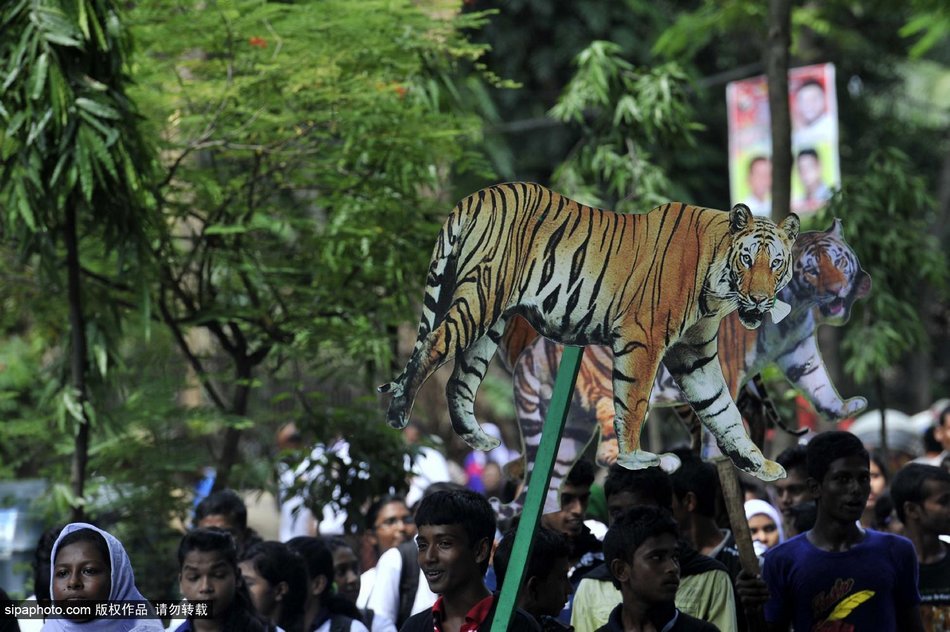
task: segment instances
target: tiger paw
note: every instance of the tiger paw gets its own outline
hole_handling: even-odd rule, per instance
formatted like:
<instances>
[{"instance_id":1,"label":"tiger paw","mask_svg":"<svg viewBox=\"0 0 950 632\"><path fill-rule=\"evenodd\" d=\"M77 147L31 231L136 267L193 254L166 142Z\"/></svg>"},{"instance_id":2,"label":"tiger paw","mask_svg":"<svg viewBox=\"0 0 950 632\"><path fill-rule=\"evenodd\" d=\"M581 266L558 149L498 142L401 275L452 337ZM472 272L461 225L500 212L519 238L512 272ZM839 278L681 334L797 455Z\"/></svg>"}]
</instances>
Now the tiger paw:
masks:
<instances>
[{"instance_id":1,"label":"tiger paw","mask_svg":"<svg viewBox=\"0 0 950 632\"><path fill-rule=\"evenodd\" d=\"M845 418L850 417L867 408L867 399L863 397L856 397L848 399L844 402L845 406Z\"/></svg>"},{"instance_id":2,"label":"tiger paw","mask_svg":"<svg viewBox=\"0 0 950 632\"><path fill-rule=\"evenodd\" d=\"M488 451L492 450L500 445L500 440L491 436L479 429L473 432L462 434L461 437L467 445L474 449L484 451Z\"/></svg>"},{"instance_id":3,"label":"tiger paw","mask_svg":"<svg viewBox=\"0 0 950 632\"><path fill-rule=\"evenodd\" d=\"M631 452L619 455L616 462L624 468L634 470L644 469L660 465L660 456L653 453L641 450L635 450Z\"/></svg>"},{"instance_id":4,"label":"tiger paw","mask_svg":"<svg viewBox=\"0 0 950 632\"><path fill-rule=\"evenodd\" d=\"M399 429L403 429L408 425L409 417L407 409L407 403L404 398L398 397L394 397L390 404L387 413L387 422L392 428Z\"/></svg>"},{"instance_id":5,"label":"tiger paw","mask_svg":"<svg viewBox=\"0 0 950 632\"><path fill-rule=\"evenodd\" d=\"M749 469L745 470L762 481L769 482L784 478L787 476L786 472L783 466L776 462L767 459L763 459L763 463L756 469Z\"/></svg>"}]
</instances>

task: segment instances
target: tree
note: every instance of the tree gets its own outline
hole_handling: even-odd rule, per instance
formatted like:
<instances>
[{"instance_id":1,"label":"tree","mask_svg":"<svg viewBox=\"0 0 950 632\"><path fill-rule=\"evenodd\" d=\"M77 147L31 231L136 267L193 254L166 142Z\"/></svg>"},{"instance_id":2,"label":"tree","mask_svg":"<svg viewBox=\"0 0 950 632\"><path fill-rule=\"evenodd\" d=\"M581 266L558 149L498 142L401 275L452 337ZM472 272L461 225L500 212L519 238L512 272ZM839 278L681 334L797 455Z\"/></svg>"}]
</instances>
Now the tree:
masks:
<instances>
[{"instance_id":1,"label":"tree","mask_svg":"<svg viewBox=\"0 0 950 632\"><path fill-rule=\"evenodd\" d=\"M367 393L389 361L394 333L421 287L431 242L448 205L443 193L448 173L480 164L470 147L479 134L479 120L445 109L445 94L453 87L439 80L463 60L477 58L482 49L466 42L459 29L478 26L481 17L427 12L427 4L335 1L280 3L255 0L175 8L156 0L137 3L131 15L142 51L137 98L161 137L164 173L154 192L169 229L154 251L160 275L151 292L156 306L225 426L216 459L216 487L228 485L242 434L256 423L272 425L288 416L253 404L265 381L297 402L292 414L316 421L318 438L329 439L331 420L346 412L363 419L365 404L351 400L358 389ZM309 394L316 387L346 392L342 406ZM391 459L377 465L380 485L386 482L385 471L402 474L402 461ZM390 432L388 440L401 448L400 436ZM378 432L367 439L378 446Z\"/></svg>"},{"instance_id":2,"label":"tree","mask_svg":"<svg viewBox=\"0 0 950 632\"><path fill-rule=\"evenodd\" d=\"M114 350L107 333L116 332L116 312L90 319L84 307L83 275L87 273L119 279L131 278L139 272L149 221L143 183L151 158L139 130L140 119L126 95L129 37L110 0L44 1L22 0L5 4L0 15L0 59L7 60L3 75L3 99L0 111L6 130L0 141L0 197L3 201L5 238L19 245L25 256L38 255L51 287L65 273L66 300L69 307L69 383L61 385L60 396L75 426L75 445L71 478L74 519L81 519L91 427L96 418L96 386L101 385ZM97 256L104 247L107 256L85 257L91 249Z\"/></svg>"}]
</instances>

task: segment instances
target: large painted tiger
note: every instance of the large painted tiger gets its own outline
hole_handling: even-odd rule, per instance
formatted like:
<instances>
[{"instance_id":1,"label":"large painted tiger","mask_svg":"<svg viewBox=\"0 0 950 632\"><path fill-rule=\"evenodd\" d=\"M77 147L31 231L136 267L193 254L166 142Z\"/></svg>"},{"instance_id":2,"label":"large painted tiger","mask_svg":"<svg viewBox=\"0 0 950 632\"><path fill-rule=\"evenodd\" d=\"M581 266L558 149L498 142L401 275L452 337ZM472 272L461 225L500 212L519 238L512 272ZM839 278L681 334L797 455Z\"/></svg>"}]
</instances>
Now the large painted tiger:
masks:
<instances>
[{"instance_id":1,"label":"large painted tiger","mask_svg":"<svg viewBox=\"0 0 950 632\"><path fill-rule=\"evenodd\" d=\"M784 476L784 469L764 456L747 435L716 358L719 320L734 310L744 327L757 328L767 312L787 307L775 297L791 278L791 246L799 231L799 219L792 214L779 226L767 219L754 217L741 203L728 212L671 202L644 214L621 214L584 205L534 183L510 183L486 188L459 201L440 231L430 264L417 342L403 372L379 391L393 393L387 416L391 427L405 428L417 390L436 368L457 357L446 391L454 430L474 449L489 450L498 444L480 428L473 414L475 395L508 322L515 315L523 316L538 332L566 345L608 345L612 352L612 382L619 464L634 469L659 464L659 456L642 450L639 439L658 366L663 358L698 416L737 466L767 481Z\"/></svg>"},{"instance_id":2,"label":"large painted tiger","mask_svg":"<svg viewBox=\"0 0 950 632\"><path fill-rule=\"evenodd\" d=\"M718 342L719 362L734 400L743 386L769 363L775 363L791 383L827 421L836 421L853 416L866 407L865 397L842 399L832 381L817 346L817 328L819 324L842 325L849 319L853 302L868 295L872 282L843 236L840 220L835 219L828 230L801 232L792 249L793 277L778 297L792 306L789 315L778 324L768 318L755 332L742 328L735 313L721 320ZM568 419L560 444L545 503L545 512L558 510L557 490L577 458L594 438L600 435L596 460L604 465L612 463L617 457L617 441L613 426L613 399L609 347L590 346L585 349ZM537 453L540 437L563 347L540 336L524 319L510 319L501 343L500 353L504 366L513 374L516 408L526 464L520 468L527 483ZM686 399L662 363L651 396L650 407L684 404ZM516 500L498 510L506 517L520 511L527 489L526 484Z\"/></svg>"}]
</instances>

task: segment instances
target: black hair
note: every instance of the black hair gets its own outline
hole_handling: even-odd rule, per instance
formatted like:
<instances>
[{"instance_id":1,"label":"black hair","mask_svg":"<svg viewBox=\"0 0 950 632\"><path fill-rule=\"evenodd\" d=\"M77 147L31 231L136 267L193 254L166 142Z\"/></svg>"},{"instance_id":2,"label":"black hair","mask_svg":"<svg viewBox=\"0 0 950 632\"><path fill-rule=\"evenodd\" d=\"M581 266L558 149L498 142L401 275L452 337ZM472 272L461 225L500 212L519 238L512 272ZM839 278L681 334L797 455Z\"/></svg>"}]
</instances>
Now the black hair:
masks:
<instances>
[{"instance_id":1,"label":"black hair","mask_svg":"<svg viewBox=\"0 0 950 632\"><path fill-rule=\"evenodd\" d=\"M649 538L668 533L675 538L679 536L677 524L668 510L651 506L641 506L632 508L617 518L608 530L604 538L603 546L605 562L609 569L613 561L619 559L632 562L636 549ZM616 578L612 577L613 585L619 589L621 584Z\"/></svg>"},{"instance_id":2,"label":"black hair","mask_svg":"<svg viewBox=\"0 0 950 632\"><path fill-rule=\"evenodd\" d=\"M716 514L716 500L720 493L720 484L716 467L711 463L703 461L700 457L688 449L682 449L673 451L681 460L681 466L670 475L674 493L681 502L690 491L694 494L696 501L696 513L704 517L714 518Z\"/></svg>"},{"instance_id":3,"label":"black hair","mask_svg":"<svg viewBox=\"0 0 950 632\"><path fill-rule=\"evenodd\" d=\"M869 452L869 460L874 462L877 466L885 480L885 484L889 483L890 477L887 462L882 454L875 450Z\"/></svg>"},{"instance_id":4,"label":"black hair","mask_svg":"<svg viewBox=\"0 0 950 632\"><path fill-rule=\"evenodd\" d=\"M496 518L490 503L483 495L468 489L440 491L425 497L420 501L415 517L417 527L432 525L461 525L465 531L468 538L469 547L474 550L477 544L487 538L490 546L493 541L496 528ZM486 571L489 561L487 557L481 565L482 574Z\"/></svg>"},{"instance_id":5,"label":"black hair","mask_svg":"<svg viewBox=\"0 0 950 632\"><path fill-rule=\"evenodd\" d=\"M87 542L94 545L105 563L111 574L111 557L108 544L104 537L98 532L92 529L86 528L82 528L71 532L61 538L57 547L57 556L66 546L80 542ZM55 565L55 560L50 561Z\"/></svg>"},{"instance_id":6,"label":"black hair","mask_svg":"<svg viewBox=\"0 0 950 632\"><path fill-rule=\"evenodd\" d=\"M935 432L935 426L928 426L923 434L923 446L926 453L941 453L943 450L942 444L936 439Z\"/></svg>"},{"instance_id":7,"label":"black hair","mask_svg":"<svg viewBox=\"0 0 950 632\"><path fill-rule=\"evenodd\" d=\"M336 593L334 587L335 571L332 552L327 540L321 537L299 536L293 538L287 542L287 546L301 557L305 564L309 582L321 577L325 579L326 587L320 598L321 606L325 607L331 614L340 614L362 622L362 616L355 604ZM307 622L307 626L313 622Z\"/></svg>"},{"instance_id":8,"label":"black hair","mask_svg":"<svg viewBox=\"0 0 950 632\"><path fill-rule=\"evenodd\" d=\"M604 492L607 499L618 493L629 492L654 500L656 505L667 510L671 510L673 489L670 477L665 471L658 467L652 467L636 470L632 470L615 463L609 469L604 484Z\"/></svg>"},{"instance_id":9,"label":"black hair","mask_svg":"<svg viewBox=\"0 0 950 632\"><path fill-rule=\"evenodd\" d=\"M532 546L531 551L524 574L525 584L531 576L545 579L550 575L555 564L559 559L569 558L571 551L571 544L566 536L555 530L540 526L532 536ZM492 566L496 575L497 590L501 590L510 560L517 531L513 530L505 534L497 546L492 557Z\"/></svg>"},{"instance_id":10,"label":"black hair","mask_svg":"<svg viewBox=\"0 0 950 632\"><path fill-rule=\"evenodd\" d=\"M816 161L820 160L819 156L816 149L811 148L805 148L798 152L796 156L796 160L797 160L804 156L809 156L815 159Z\"/></svg>"},{"instance_id":11,"label":"black hair","mask_svg":"<svg viewBox=\"0 0 950 632\"><path fill-rule=\"evenodd\" d=\"M323 538L331 552L331 555L338 550L345 548L355 553L357 552L354 546L343 537L339 536L328 536Z\"/></svg>"},{"instance_id":12,"label":"black hair","mask_svg":"<svg viewBox=\"0 0 950 632\"><path fill-rule=\"evenodd\" d=\"M593 464L590 460L582 458L575 462L564 481L568 484L578 486L591 486L595 479L595 468Z\"/></svg>"},{"instance_id":13,"label":"black hair","mask_svg":"<svg viewBox=\"0 0 950 632\"><path fill-rule=\"evenodd\" d=\"M40 536L37 542L32 563L34 585L33 590L38 602L48 602L51 598L50 591L51 569L51 553L54 545L65 525L59 524L44 531Z\"/></svg>"},{"instance_id":14,"label":"black hair","mask_svg":"<svg viewBox=\"0 0 950 632\"><path fill-rule=\"evenodd\" d=\"M876 499L873 509L873 521L872 528L881 531L885 531L890 525L893 519L895 507L892 497L887 491Z\"/></svg>"},{"instance_id":15,"label":"black hair","mask_svg":"<svg viewBox=\"0 0 950 632\"><path fill-rule=\"evenodd\" d=\"M197 525L201 520L211 515L222 515L230 517L238 528L244 531L247 527L247 511L245 503L237 493L230 489L225 489L210 494L199 503L196 508L193 522Z\"/></svg>"},{"instance_id":16,"label":"black hair","mask_svg":"<svg viewBox=\"0 0 950 632\"><path fill-rule=\"evenodd\" d=\"M406 500L403 496L394 494L387 494L376 499L369 507L366 512L365 519L365 530L374 530L377 517L382 509L390 504L396 503L400 503L408 508Z\"/></svg>"},{"instance_id":17,"label":"black hair","mask_svg":"<svg viewBox=\"0 0 950 632\"><path fill-rule=\"evenodd\" d=\"M950 473L940 467L918 463L909 463L897 472L890 487L890 494L898 517L903 522L907 521L903 505L907 502L922 503L925 499L924 484L929 480L950 482Z\"/></svg>"},{"instance_id":18,"label":"black hair","mask_svg":"<svg viewBox=\"0 0 950 632\"><path fill-rule=\"evenodd\" d=\"M807 451L805 445L794 445L784 450L777 456L775 460L779 464L788 472L791 470L800 468L807 477Z\"/></svg>"},{"instance_id":19,"label":"black hair","mask_svg":"<svg viewBox=\"0 0 950 632\"><path fill-rule=\"evenodd\" d=\"M944 424L945 420L950 419L950 404L943 408L937 417L936 424L942 427Z\"/></svg>"},{"instance_id":20,"label":"black hair","mask_svg":"<svg viewBox=\"0 0 950 632\"><path fill-rule=\"evenodd\" d=\"M307 588L307 571L303 559L283 543L274 541L265 541L254 544L245 551L241 559L252 564L257 574L273 585L286 582L288 589L283 598L280 620L276 622L278 626L288 631L301 629Z\"/></svg>"},{"instance_id":21,"label":"black hair","mask_svg":"<svg viewBox=\"0 0 950 632\"><path fill-rule=\"evenodd\" d=\"M821 484L833 461L852 456L859 457L870 463L870 456L859 438L853 434L845 431L828 431L817 435L808 443L806 447L808 476Z\"/></svg>"},{"instance_id":22,"label":"black hair","mask_svg":"<svg viewBox=\"0 0 950 632\"><path fill-rule=\"evenodd\" d=\"M235 575L235 595L223 624L223 629L248 632L265 632L271 627L257 614L245 582L237 564L237 547L230 532L212 526L211 528L197 528L188 532L183 536L178 548L179 573L182 569L186 556L193 551L219 553Z\"/></svg>"},{"instance_id":23,"label":"black hair","mask_svg":"<svg viewBox=\"0 0 950 632\"><path fill-rule=\"evenodd\" d=\"M428 485L422 494L422 497L414 503L414 505L410 507L410 512L414 515L420 504L423 499L437 492L469 489L463 485L449 481L440 481Z\"/></svg>"}]
</instances>

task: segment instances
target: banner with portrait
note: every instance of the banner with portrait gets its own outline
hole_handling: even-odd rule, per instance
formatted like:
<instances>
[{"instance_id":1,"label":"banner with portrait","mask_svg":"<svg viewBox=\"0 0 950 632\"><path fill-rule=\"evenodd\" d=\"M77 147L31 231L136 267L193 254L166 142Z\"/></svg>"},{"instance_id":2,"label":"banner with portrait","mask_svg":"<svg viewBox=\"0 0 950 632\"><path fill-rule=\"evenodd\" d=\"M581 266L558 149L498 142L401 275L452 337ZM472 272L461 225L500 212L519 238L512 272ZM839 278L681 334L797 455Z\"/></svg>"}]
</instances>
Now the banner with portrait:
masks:
<instances>
[{"instance_id":1,"label":"banner with portrait","mask_svg":"<svg viewBox=\"0 0 950 632\"><path fill-rule=\"evenodd\" d=\"M818 64L789 70L789 95L792 126L792 146L793 154L791 210L800 214L812 212L822 207L841 183L838 144L838 122L834 64ZM727 84L727 105L729 140L729 171L732 203L745 202L756 215L769 215L771 211L772 158L769 102L766 77L762 75Z\"/></svg>"}]
</instances>

